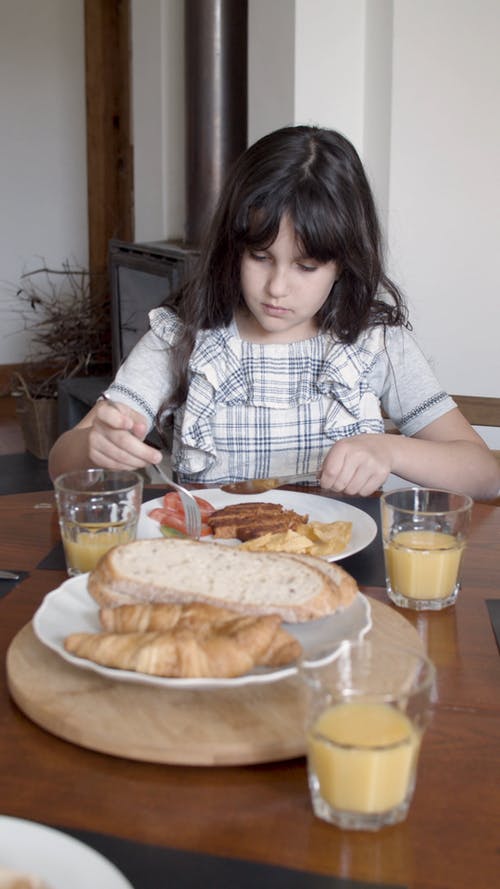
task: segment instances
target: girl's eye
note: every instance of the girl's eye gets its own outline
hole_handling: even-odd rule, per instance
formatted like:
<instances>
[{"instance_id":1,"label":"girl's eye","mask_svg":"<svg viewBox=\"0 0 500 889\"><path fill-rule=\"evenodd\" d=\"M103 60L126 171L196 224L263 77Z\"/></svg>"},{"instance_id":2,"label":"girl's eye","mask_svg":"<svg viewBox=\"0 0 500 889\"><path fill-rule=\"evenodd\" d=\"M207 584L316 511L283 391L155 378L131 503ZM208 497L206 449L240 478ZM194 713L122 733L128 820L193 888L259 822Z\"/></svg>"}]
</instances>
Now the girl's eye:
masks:
<instances>
[{"instance_id":1,"label":"girl's eye","mask_svg":"<svg viewBox=\"0 0 500 889\"><path fill-rule=\"evenodd\" d=\"M261 262L266 261L267 257L267 255L266 254L258 253L253 251L249 251L249 254L252 259L256 261Z\"/></svg>"},{"instance_id":2,"label":"girl's eye","mask_svg":"<svg viewBox=\"0 0 500 889\"><path fill-rule=\"evenodd\" d=\"M298 263L298 266L302 271L307 272L313 272L317 270L318 266L314 265L310 265L305 263Z\"/></svg>"}]
</instances>

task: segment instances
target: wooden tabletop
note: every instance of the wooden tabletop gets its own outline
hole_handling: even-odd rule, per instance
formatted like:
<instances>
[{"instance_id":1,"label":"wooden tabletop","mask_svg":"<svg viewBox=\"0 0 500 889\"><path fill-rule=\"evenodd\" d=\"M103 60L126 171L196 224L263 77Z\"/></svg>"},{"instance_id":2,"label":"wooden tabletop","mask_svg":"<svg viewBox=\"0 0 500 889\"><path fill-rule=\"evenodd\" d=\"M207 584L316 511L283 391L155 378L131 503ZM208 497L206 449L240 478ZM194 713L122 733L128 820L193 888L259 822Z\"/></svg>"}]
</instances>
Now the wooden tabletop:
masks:
<instances>
[{"instance_id":1,"label":"wooden tabletop","mask_svg":"<svg viewBox=\"0 0 500 889\"><path fill-rule=\"evenodd\" d=\"M341 831L315 818L310 807L304 759L241 767L193 767L160 765L99 754L57 738L30 721L11 700L2 670L0 720L0 758L1 766L0 813L76 829L85 829L148 843L283 866L329 876L420 889L490 889L498 884L500 805L500 657L485 601L500 598L500 509L476 503L464 566L463 587L455 607L434 614L399 611L417 630L437 668L438 682L432 722L424 738L414 799L406 822L374 834ZM0 567L30 572L25 580L0 600L0 644L3 662L10 642L32 617L45 594L65 580L65 573L35 567L59 540L52 492L0 496ZM386 603L384 590L364 586L362 591Z\"/></svg>"}]
</instances>

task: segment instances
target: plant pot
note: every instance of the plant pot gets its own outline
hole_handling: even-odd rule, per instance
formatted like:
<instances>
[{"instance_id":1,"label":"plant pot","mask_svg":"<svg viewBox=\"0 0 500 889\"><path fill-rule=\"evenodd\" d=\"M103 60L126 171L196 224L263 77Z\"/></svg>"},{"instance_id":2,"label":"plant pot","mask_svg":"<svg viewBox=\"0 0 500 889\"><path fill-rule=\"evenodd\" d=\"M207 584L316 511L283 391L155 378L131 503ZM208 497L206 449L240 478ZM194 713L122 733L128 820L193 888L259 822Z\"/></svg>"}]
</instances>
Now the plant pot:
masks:
<instances>
[{"instance_id":1,"label":"plant pot","mask_svg":"<svg viewBox=\"0 0 500 889\"><path fill-rule=\"evenodd\" d=\"M58 436L57 398L34 398L25 394L18 394L16 398L16 413L19 419L25 444L26 450L39 459L47 459L50 450Z\"/></svg>"}]
</instances>

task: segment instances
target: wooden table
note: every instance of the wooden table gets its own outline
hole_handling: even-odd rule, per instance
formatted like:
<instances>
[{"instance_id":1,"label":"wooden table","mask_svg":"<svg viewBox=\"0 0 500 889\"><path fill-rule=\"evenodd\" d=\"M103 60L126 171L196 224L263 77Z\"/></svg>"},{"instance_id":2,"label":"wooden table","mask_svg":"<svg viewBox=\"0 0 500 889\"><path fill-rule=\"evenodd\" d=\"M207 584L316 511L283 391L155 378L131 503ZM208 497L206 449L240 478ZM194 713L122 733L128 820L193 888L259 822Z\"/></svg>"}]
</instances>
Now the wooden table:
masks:
<instances>
[{"instance_id":1,"label":"wooden table","mask_svg":"<svg viewBox=\"0 0 500 889\"><path fill-rule=\"evenodd\" d=\"M415 796L406 822L374 834L341 831L315 818L311 812L304 759L245 767L207 768L157 765L97 754L62 740L39 728L21 713L9 696L3 670L0 717L0 813L76 829L86 829L138 841L274 865L347 879L426 889L491 889L498 884L500 827L500 658L485 600L500 598L500 508L476 504L464 568L464 584L456 606L441 613L403 614L417 629L439 671L433 720L424 741ZM30 575L0 601L0 644L4 662L9 643L32 616L45 594L66 579L63 572L35 568L59 539L52 493L6 495L0 498L0 567L25 569ZM364 592L385 602L384 590L364 587Z\"/></svg>"}]
</instances>

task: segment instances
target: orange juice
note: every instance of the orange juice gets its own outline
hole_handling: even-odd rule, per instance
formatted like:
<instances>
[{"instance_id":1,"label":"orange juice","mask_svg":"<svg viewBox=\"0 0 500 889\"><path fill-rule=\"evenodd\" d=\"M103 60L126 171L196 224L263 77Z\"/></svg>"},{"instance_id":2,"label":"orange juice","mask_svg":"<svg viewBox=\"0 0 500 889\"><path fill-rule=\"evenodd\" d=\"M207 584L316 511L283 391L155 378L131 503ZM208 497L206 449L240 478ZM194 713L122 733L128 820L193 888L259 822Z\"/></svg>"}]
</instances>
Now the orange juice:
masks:
<instances>
[{"instance_id":1,"label":"orange juice","mask_svg":"<svg viewBox=\"0 0 500 889\"><path fill-rule=\"evenodd\" d=\"M128 522L93 524L76 524L65 521L62 532L62 538L68 570L70 574L86 573L93 570L99 560L108 550L117 545L127 543L134 539L136 521Z\"/></svg>"},{"instance_id":2,"label":"orange juice","mask_svg":"<svg viewBox=\"0 0 500 889\"><path fill-rule=\"evenodd\" d=\"M456 587L464 543L453 535L437 531L423 530L411 530L398 532L388 543L385 551L387 571L393 591L410 599L443 599L452 595Z\"/></svg>"},{"instance_id":3,"label":"orange juice","mask_svg":"<svg viewBox=\"0 0 500 889\"><path fill-rule=\"evenodd\" d=\"M370 814L385 812L400 805L413 790L416 764L420 742L420 736L407 716L399 710L384 703L348 702L333 706L322 713L313 726L308 737L309 761L318 780L321 797L335 810Z\"/></svg>"}]
</instances>

